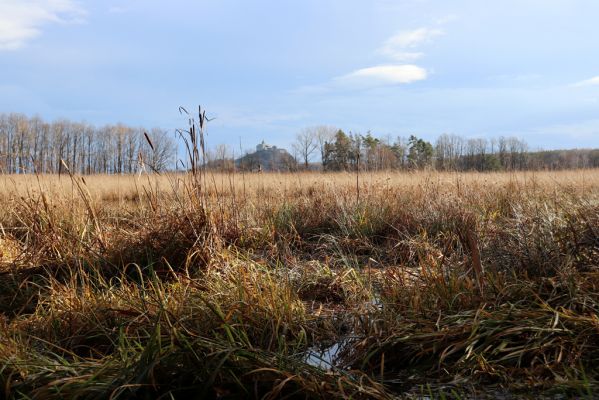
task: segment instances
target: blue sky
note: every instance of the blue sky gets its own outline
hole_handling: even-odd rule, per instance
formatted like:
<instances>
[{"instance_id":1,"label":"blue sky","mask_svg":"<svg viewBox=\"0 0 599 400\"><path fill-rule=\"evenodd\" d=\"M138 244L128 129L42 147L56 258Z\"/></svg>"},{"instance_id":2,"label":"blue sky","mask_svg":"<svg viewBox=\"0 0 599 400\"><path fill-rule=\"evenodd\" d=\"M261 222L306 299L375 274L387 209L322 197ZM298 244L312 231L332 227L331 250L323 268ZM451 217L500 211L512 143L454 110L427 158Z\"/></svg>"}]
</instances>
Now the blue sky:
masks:
<instances>
[{"instance_id":1,"label":"blue sky","mask_svg":"<svg viewBox=\"0 0 599 400\"><path fill-rule=\"evenodd\" d=\"M117 123L172 129L186 126L177 109L181 105L191 108L201 104L215 120L208 125L209 144L224 143L246 149L263 139L275 145L288 146L301 128L321 124L334 125L347 131L363 133L369 130L378 136L416 135L433 141L442 132L474 137L518 136L535 148L599 147L599 2L595 0L513 0L493 1L457 0L297 0L202 0L194 1L120 0L87 1L61 0L0 0L0 111L38 114L49 120L62 117L96 124Z\"/></svg>"}]
</instances>

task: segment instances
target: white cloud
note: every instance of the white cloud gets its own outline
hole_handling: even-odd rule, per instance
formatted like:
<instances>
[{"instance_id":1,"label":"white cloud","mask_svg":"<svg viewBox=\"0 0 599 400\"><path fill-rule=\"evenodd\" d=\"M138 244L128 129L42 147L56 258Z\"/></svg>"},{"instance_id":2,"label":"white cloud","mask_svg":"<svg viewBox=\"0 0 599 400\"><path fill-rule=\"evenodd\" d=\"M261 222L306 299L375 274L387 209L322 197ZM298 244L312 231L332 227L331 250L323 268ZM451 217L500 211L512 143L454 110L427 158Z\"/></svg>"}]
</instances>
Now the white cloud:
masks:
<instances>
[{"instance_id":1,"label":"white cloud","mask_svg":"<svg viewBox=\"0 0 599 400\"><path fill-rule=\"evenodd\" d=\"M427 70L416 65L406 64L408 65L381 65L359 69L344 75L333 78L331 81L322 84L303 86L290 92L301 95L322 95L332 91L345 90L357 90L378 88L388 86L394 86L402 84L407 84L418 81L425 80L428 76Z\"/></svg>"},{"instance_id":2,"label":"white cloud","mask_svg":"<svg viewBox=\"0 0 599 400\"><path fill-rule=\"evenodd\" d=\"M411 83L417 81L423 80L427 78L427 71L419 66L413 65L380 65L356 70L346 75L334 79L334 83L343 87L362 88L404 84Z\"/></svg>"},{"instance_id":3,"label":"white cloud","mask_svg":"<svg viewBox=\"0 0 599 400\"><path fill-rule=\"evenodd\" d=\"M435 38L444 34L443 30L428 28L421 28L411 31L403 31L398 33L386 40L382 47L377 52L398 61L403 62L413 61L422 57L423 53L414 51L414 49L424 44L429 43Z\"/></svg>"},{"instance_id":4,"label":"white cloud","mask_svg":"<svg viewBox=\"0 0 599 400\"><path fill-rule=\"evenodd\" d=\"M81 22L86 13L82 9L74 0L0 0L0 50L14 50L20 48L28 41L40 35L42 27L49 23L68 23Z\"/></svg>"},{"instance_id":5,"label":"white cloud","mask_svg":"<svg viewBox=\"0 0 599 400\"><path fill-rule=\"evenodd\" d=\"M347 74L333 79L332 87L356 88L357 89L406 84L427 79L428 73L426 69L414 64L407 64L421 58L425 54L415 50L420 46L431 41L435 38L444 34L440 29L420 28L415 30L400 32L386 40L382 47L377 52L391 59L398 64L381 65L359 69Z\"/></svg>"},{"instance_id":6,"label":"white cloud","mask_svg":"<svg viewBox=\"0 0 599 400\"><path fill-rule=\"evenodd\" d=\"M596 76L596 77L576 83L574 86L580 87L583 86L599 86L599 76Z\"/></svg>"},{"instance_id":7,"label":"white cloud","mask_svg":"<svg viewBox=\"0 0 599 400\"><path fill-rule=\"evenodd\" d=\"M303 86L293 92L295 93L309 95L323 94L335 89L367 89L411 83L427 79L428 75L427 70L413 63L425 54L416 49L422 45L428 43L438 36L444 35L443 30L430 28L420 28L412 31L402 31L386 40L377 52L389 59L393 60L392 63L362 68L341 76L336 77L326 84Z\"/></svg>"}]
</instances>

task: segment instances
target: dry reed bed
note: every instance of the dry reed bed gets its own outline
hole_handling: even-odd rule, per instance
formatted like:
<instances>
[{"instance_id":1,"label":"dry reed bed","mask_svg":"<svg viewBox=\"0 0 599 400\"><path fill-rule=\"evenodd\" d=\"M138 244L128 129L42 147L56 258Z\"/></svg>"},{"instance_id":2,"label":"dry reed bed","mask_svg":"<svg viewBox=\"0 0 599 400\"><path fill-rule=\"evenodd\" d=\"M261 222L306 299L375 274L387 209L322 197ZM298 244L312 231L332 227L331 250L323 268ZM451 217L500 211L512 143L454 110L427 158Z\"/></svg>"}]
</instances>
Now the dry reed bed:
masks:
<instances>
[{"instance_id":1,"label":"dry reed bed","mask_svg":"<svg viewBox=\"0 0 599 400\"><path fill-rule=\"evenodd\" d=\"M425 383L457 387L483 383L489 387L546 389L558 385L564 393L587 394L597 382L599 350L599 172L589 171L504 174L401 173L353 174L207 174L199 192L185 175L107 177L3 176L0 218L0 382L7 397L57 398L134 397L245 397L388 398L412 393ZM326 370L307 361L307 355L332 346L337 349Z\"/></svg>"}]
</instances>

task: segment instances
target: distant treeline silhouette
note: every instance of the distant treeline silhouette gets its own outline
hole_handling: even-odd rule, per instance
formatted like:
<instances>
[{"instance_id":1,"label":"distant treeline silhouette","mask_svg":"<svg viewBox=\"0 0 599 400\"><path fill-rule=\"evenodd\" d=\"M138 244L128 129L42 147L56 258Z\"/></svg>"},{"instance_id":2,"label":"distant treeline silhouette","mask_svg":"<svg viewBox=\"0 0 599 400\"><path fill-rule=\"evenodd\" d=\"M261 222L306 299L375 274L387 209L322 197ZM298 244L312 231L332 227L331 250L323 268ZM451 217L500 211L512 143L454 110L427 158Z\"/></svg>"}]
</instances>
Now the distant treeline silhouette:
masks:
<instances>
[{"instance_id":1,"label":"distant treeline silhouette","mask_svg":"<svg viewBox=\"0 0 599 400\"><path fill-rule=\"evenodd\" d=\"M454 135L444 134L438 137L434 144L412 135L408 138L399 137L394 140L376 138L369 133L365 135L353 134L346 134L339 129L333 136L322 142L321 150L322 158L322 169L327 170L375 170L400 169L404 170L417 169L434 169L444 171L498 171L521 170L593 168L599 167L599 149L579 149L544 151L530 151L525 141L514 137L501 137L494 139L479 138L469 139Z\"/></svg>"},{"instance_id":2,"label":"distant treeline silhouette","mask_svg":"<svg viewBox=\"0 0 599 400\"><path fill-rule=\"evenodd\" d=\"M320 126L303 129L297 136L292 149L296 162L286 170L301 169L315 169L317 164L307 162L313 154L320 153L320 166L323 171L390 170L434 169L444 171L495 171L594 168L599 167L599 149L580 149L541 151L530 151L526 141L514 137L484 138L466 138L455 135L444 134L438 137L434 144L413 135L408 138L378 138L369 133L365 135L346 133L333 127ZM143 167L148 171L162 171L174 168L176 164L176 144L167 131L157 128L149 130L118 124L99 127L63 119L49 123L39 118L12 113L0 115L0 173L62 173L66 164L72 172L83 174L104 173L108 174L133 173ZM218 145L215 154L209 151L205 161L208 168L218 170L234 170L236 166L225 145Z\"/></svg>"},{"instance_id":3,"label":"distant treeline silhouette","mask_svg":"<svg viewBox=\"0 0 599 400\"><path fill-rule=\"evenodd\" d=\"M38 117L28 117L23 114L0 114L0 173L56 173L65 172L62 159L71 171L82 174L103 173L133 173L143 166L150 170L159 171L175 166L176 147L174 142L168 135L166 131L156 128L148 130L126 126L121 124L98 127L89 124L60 120L49 123ZM148 139L143 136L147 131Z\"/></svg>"}]
</instances>

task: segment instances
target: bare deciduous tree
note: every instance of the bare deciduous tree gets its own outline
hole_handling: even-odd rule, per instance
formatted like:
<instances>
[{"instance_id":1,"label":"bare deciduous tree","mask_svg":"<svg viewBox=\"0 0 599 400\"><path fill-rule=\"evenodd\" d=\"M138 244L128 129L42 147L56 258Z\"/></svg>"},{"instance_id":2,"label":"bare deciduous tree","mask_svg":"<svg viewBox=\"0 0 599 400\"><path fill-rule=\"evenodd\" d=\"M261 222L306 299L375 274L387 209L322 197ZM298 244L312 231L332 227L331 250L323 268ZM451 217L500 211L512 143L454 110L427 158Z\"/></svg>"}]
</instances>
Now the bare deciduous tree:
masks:
<instances>
[{"instance_id":1,"label":"bare deciduous tree","mask_svg":"<svg viewBox=\"0 0 599 400\"><path fill-rule=\"evenodd\" d=\"M147 133L152 146L144 146L144 150L141 151L144 156L145 162L149 165L152 170L159 172L168 168L174 161L175 145L172 139L168 137L165 131L156 127Z\"/></svg>"},{"instance_id":2,"label":"bare deciduous tree","mask_svg":"<svg viewBox=\"0 0 599 400\"><path fill-rule=\"evenodd\" d=\"M308 169L309 165L309 161L311 156L318 147L317 136L317 131L313 128L303 128L296 136L296 140L293 146L294 150L298 153L302 160L304 164L304 168Z\"/></svg>"}]
</instances>

